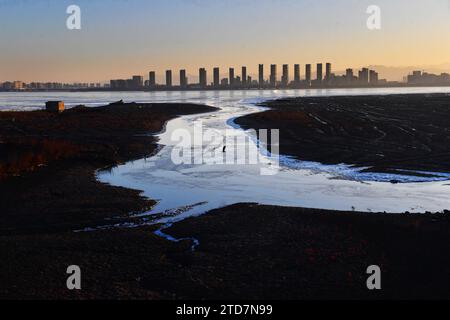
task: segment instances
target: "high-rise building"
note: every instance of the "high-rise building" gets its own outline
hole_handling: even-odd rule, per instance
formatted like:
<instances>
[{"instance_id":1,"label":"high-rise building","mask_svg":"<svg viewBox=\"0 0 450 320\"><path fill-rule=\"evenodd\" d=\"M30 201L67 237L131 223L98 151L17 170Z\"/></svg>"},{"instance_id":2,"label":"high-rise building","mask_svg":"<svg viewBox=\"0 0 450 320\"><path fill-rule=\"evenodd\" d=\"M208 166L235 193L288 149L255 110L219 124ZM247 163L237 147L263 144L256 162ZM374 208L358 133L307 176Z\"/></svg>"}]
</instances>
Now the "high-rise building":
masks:
<instances>
[{"instance_id":1,"label":"high-rise building","mask_svg":"<svg viewBox=\"0 0 450 320\"><path fill-rule=\"evenodd\" d=\"M199 82L201 87L204 88L207 86L207 72L205 68L200 68L199 71Z\"/></svg>"},{"instance_id":2,"label":"high-rise building","mask_svg":"<svg viewBox=\"0 0 450 320\"><path fill-rule=\"evenodd\" d=\"M353 69L349 68L350 69L346 69L346 76L345 76L347 84L348 83L352 83L354 78L354 74Z\"/></svg>"},{"instance_id":3,"label":"high-rise building","mask_svg":"<svg viewBox=\"0 0 450 320\"><path fill-rule=\"evenodd\" d=\"M25 84L21 81L13 81L12 84L12 89L15 90L20 90L24 89Z\"/></svg>"},{"instance_id":4,"label":"high-rise building","mask_svg":"<svg viewBox=\"0 0 450 320\"><path fill-rule=\"evenodd\" d=\"M118 80L113 80L111 83L111 87L117 89L123 89L127 88L127 81L123 79L116 79Z\"/></svg>"},{"instance_id":5,"label":"high-rise building","mask_svg":"<svg viewBox=\"0 0 450 320\"><path fill-rule=\"evenodd\" d=\"M300 73L300 66L299 64L295 64L294 67L294 82L297 84L299 84L301 80Z\"/></svg>"},{"instance_id":6,"label":"high-rise building","mask_svg":"<svg viewBox=\"0 0 450 320\"><path fill-rule=\"evenodd\" d=\"M264 86L264 66L263 64L259 64L259 86L262 87Z\"/></svg>"},{"instance_id":7,"label":"high-rise building","mask_svg":"<svg viewBox=\"0 0 450 320\"><path fill-rule=\"evenodd\" d=\"M359 80L360 84L364 84L364 85L369 83L369 70L368 68L364 68L360 71L359 72Z\"/></svg>"},{"instance_id":8,"label":"high-rise building","mask_svg":"<svg viewBox=\"0 0 450 320\"><path fill-rule=\"evenodd\" d=\"M413 71L412 75L408 75L407 80L408 83L411 84L416 84L422 82L420 81L422 78L422 71Z\"/></svg>"},{"instance_id":9,"label":"high-rise building","mask_svg":"<svg viewBox=\"0 0 450 320\"><path fill-rule=\"evenodd\" d=\"M213 84L215 88L216 86L216 88L220 86L220 69L217 67L213 69Z\"/></svg>"},{"instance_id":10,"label":"high-rise building","mask_svg":"<svg viewBox=\"0 0 450 320\"><path fill-rule=\"evenodd\" d=\"M322 63L318 63L317 66L317 75L316 79L318 83L321 83L323 80L323 67Z\"/></svg>"},{"instance_id":11,"label":"high-rise building","mask_svg":"<svg viewBox=\"0 0 450 320\"><path fill-rule=\"evenodd\" d=\"M232 86L234 85L235 81L235 79L234 68L229 68L229 85Z\"/></svg>"},{"instance_id":12,"label":"high-rise building","mask_svg":"<svg viewBox=\"0 0 450 320\"><path fill-rule=\"evenodd\" d=\"M447 73L435 74L430 73L426 72L417 71L413 71L413 74L408 75L406 79L408 84L421 85L448 85L450 82L450 74ZM378 85L380 82L385 82L382 80L378 80Z\"/></svg>"},{"instance_id":13,"label":"high-rise building","mask_svg":"<svg viewBox=\"0 0 450 320\"><path fill-rule=\"evenodd\" d=\"M271 87L276 87L277 77L277 65L273 64L271 66L270 79L270 83Z\"/></svg>"},{"instance_id":14,"label":"high-rise building","mask_svg":"<svg viewBox=\"0 0 450 320\"><path fill-rule=\"evenodd\" d=\"M180 69L180 87L182 88L186 88L188 84L188 78L187 80L186 70L182 69L181 71Z\"/></svg>"},{"instance_id":15,"label":"high-rise building","mask_svg":"<svg viewBox=\"0 0 450 320\"><path fill-rule=\"evenodd\" d=\"M142 76L137 76L137 75L132 77L132 87L135 88L139 88L143 87L143 83L144 81Z\"/></svg>"},{"instance_id":16,"label":"high-rise building","mask_svg":"<svg viewBox=\"0 0 450 320\"><path fill-rule=\"evenodd\" d=\"M126 88L130 89L134 88L134 84L135 86L133 79L127 79L125 80L126 84Z\"/></svg>"},{"instance_id":17,"label":"high-rise building","mask_svg":"<svg viewBox=\"0 0 450 320\"><path fill-rule=\"evenodd\" d=\"M331 77L332 70L332 66L331 63L326 63L326 72L325 79L327 82L330 81Z\"/></svg>"},{"instance_id":18,"label":"high-rise building","mask_svg":"<svg viewBox=\"0 0 450 320\"><path fill-rule=\"evenodd\" d=\"M168 87L172 87L172 70L167 70L166 73L166 86Z\"/></svg>"},{"instance_id":19,"label":"high-rise building","mask_svg":"<svg viewBox=\"0 0 450 320\"><path fill-rule=\"evenodd\" d=\"M369 75L370 76L369 79L369 83L372 85L377 85L379 80L379 76L377 72L373 70L370 70Z\"/></svg>"},{"instance_id":20,"label":"high-rise building","mask_svg":"<svg viewBox=\"0 0 450 320\"><path fill-rule=\"evenodd\" d=\"M150 71L152 72L149 72L149 86L152 87L156 86L156 73L154 71Z\"/></svg>"},{"instance_id":21,"label":"high-rise building","mask_svg":"<svg viewBox=\"0 0 450 320\"><path fill-rule=\"evenodd\" d=\"M283 87L287 87L289 83L289 66L286 64L284 64L282 70L282 85Z\"/></svg>"},{"instance_id":22,"label":"high-rise building","mask_svg":"<svg viewBox=\"0 0 450 320\"><path fill-rule=\"evenodd\" d=\"M311 64L306 64L305 71L305 79L308 86L311 84L312 77Z\"/></svg>"},{"instance_id":23,"label":"high-rise building","mask_svg":"<svg viewBox=\"0 0 450 320\"><path fill-rule=\"evenodd\" d=\"M244 87L247 83L247 67L243 66L242 69L242 84Z\"/></svg>"}]
</instances>

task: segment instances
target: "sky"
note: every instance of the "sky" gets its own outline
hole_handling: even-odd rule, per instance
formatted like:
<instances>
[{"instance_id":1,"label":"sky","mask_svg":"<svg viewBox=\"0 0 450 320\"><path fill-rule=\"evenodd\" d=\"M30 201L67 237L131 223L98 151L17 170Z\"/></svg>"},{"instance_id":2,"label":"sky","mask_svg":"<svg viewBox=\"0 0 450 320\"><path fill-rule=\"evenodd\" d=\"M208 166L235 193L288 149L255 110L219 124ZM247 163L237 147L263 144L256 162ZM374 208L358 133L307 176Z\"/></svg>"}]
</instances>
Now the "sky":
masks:
<instances>
[{"instance_id":1,"label":"sky","mask_svg":"<svg viewBox=\"0 0 450 320\"><path fill-rule=\"evenodd\" d=\"M356 68L373 65L401 68L413 66L430 67L450 71L450 0L78 0L0 0L0 80L82 82L97 82L137 75L147 75L150 70L155 70L161 77L165 69L187 69L189 75L197 75L199 66L208 68L210 78L213 66L221 67L224 73L231 66L237 68L245 64L251 73L256 73L258 64L279 64L331 62L334 70L341 71L348 67ZM66 28L67 7L74 4L81 8L81 30L70 30ZM366 22L369 16L366 12L368 5L378 5L381 9L381 30L367 29Z\"/></svg>"}]
</instances>

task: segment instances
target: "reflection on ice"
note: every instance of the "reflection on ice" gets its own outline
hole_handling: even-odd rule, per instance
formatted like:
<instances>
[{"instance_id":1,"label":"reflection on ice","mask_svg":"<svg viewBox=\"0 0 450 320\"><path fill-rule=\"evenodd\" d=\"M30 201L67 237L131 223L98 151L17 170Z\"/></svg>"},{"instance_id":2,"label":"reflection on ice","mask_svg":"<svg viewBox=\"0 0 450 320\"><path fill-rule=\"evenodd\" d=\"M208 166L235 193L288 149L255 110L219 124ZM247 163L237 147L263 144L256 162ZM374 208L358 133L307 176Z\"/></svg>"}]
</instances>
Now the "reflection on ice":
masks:
<instances>
[{"instance_id":1,"label":"reflection on ice","mask_svg":"<svg viewBox=\"0 0 450 320\"><path fill-rule=\"evenodd\" d=\"M132 162L118 167L109 172L100 172L97 177L103 182L135 189L142 190L146 196L158 200L158 204L150 214L158 215L158 221L168 223L203 213L208 210L237 203L250 202L262 204L343 210L353 210L371 212L436 212L450 208L450 187L443 182L450 179L450 175L437 173L427 177L421 173L417 177L408 172L393 174L370 173L349 165L324 165L319 163L300 161L281 156L278 174L271 176L261 175L261 168L270 166L271 160L269 155L266 160L256 164L174 164L171 160L171 154L176 143L171 140L172 133L177 129L194 130L194 122L201 120L205 127L217 130L239 137L249 137L245 132L233 124L233 118L262 110L254 103L277 96L258 97L260 92L206 93L200 97L182 100L186 102L203 103L222 108L218 112L210 114L187 116L168 122L165 132L159 135L160 143L165 146L154 157ZM174 215L161 214L178 208L189 208ZM363 90L355 93L368 94ZM392 184L393 181L406 183ZM294 91L291 95L300 95Z\"/></svg>"},{"instance_id":2,"label":"reflection on ice","mask_svg":"<svg viewBox=\"0 0 450 320\"><path fill-rule=\"evenodd\" d=\"M398 174L390 173L384 173L368 172L364 171L369 167L357 167L345 164L333 165L327 165L315 162L303 161L299 161L286 156L281 156L280 164L293 169L300 169L309 170L313 172L327 172L339 178L360 181L370 181L403 183L422 182L445 181L450 180L450 173L429 172L417 171L397 170Z\"/></svg>"}]
</instances>

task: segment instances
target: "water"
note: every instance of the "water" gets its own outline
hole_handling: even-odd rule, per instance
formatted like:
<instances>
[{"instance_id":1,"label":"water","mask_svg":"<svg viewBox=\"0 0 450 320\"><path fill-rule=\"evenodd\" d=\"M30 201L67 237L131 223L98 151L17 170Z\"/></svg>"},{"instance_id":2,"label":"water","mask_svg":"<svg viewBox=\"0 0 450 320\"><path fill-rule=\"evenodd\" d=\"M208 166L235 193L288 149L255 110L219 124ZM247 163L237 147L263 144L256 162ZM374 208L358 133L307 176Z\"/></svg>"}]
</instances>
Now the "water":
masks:
<instances>
[{"instance_id":1,"label":"water","mask_svg":"<svg viewBox=\"0 0 450 320\"><path fill-rule=\"evenodd\" d=\"M46 101L53 100L61 100L65 102L66 106L71 107L81 104L89 106L97 106L106 104L123 99L126 102L196 102L201 103L215 99L240 100L248 98L270 99L274 97L307 96L355 95L399 94L430 93L446 93L450 94L450 87L431 87L429 88L379 88L357 89L325 89L303 90L271 90L229 91L187 91L181 92L177 91L169 92L0 92L0 111L15 110L22 110L20 111L43 109Z\"/></svg>"},{"instance_id":2,"label":"water","mask_svg":"<svg viewBox=\"0 0 450 320\"><path fill-rule=\"evenodd\" d=\"M270 157L266 157L264 163L256 165L175 165L170 158L175 144L170 137L174 130L183 128L192 132L195 121L202 121L204 127L218 130L224 135L247 137L246 133L233 125L232 118L261 110L254 103L264 100L292 96L320 96L382 94L450 92L450 88L390 88L383 89L303 90L281 91L229 91L129 93L31 93L0 93L0 106L6 109L20 110L42 108L46 100L58 99L63 100L70 106L83 103L92 106L99 105L118 100L142 102L183 102L202 103L221 108L221 111L209 114L185 116L169 122L165 132L159 135L160 143L165 146L153 157L124 164L108 171L98 173L98 180L115 185L142 190L144 195L158 201L157 205L149 214L165 213L165 216L158 221L168 223L203 213L209 210L237 203L250 202L263 204L341 210L353 210L369 212L420 212L429 211L436 212L450 208L450 176L446 175L436 178L413 177L406 175L365 174L348 165L326 166L318 163L298 161L281 156L281 166L278 174L271 176L260 175L262 168L266 168L271 161ZM404 182L400 184L388 183L393 179Z\"/></svg>"}]
</instances>

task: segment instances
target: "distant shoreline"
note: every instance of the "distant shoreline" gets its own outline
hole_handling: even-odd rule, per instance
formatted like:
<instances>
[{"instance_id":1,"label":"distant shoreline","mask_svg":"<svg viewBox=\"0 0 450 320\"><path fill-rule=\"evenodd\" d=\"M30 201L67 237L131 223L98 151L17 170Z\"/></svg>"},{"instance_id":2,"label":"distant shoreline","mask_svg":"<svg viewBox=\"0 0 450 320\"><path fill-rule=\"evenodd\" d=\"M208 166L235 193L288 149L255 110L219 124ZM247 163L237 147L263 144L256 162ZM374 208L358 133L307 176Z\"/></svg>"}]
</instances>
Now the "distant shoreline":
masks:
<instances>
[{"instance_id":1,"label":"distant shoreline","mask_svg":"<svg viewBox=\"0 0 450 320\"><path fill-rule=\"evenodd\" d=\"M183 88L176 86L169 88L151 89L147 88L137 89L113 89L107 88L65 89L57 90L59 89L21 90L0 90L0 93L5 92L13 93L14 92L175 92L210 91L253 91L276 90L284 91L299 90L314 90L321 89L325 90L330 89L368 89L375 88L373 89L392 88L424 88L428 87L432 88L445 87L450 87L450 84L438 84L432 85L428 84L420 85L396 84L392 85L382 85L360 86L316 86L292 88L278 87L269 88L271 87L259 88L217 88L213 87L201 88Z\"/></svg>"}]
</instances>

